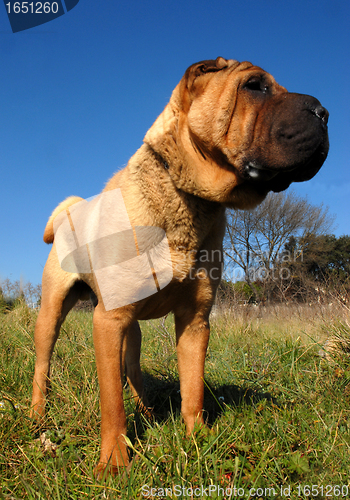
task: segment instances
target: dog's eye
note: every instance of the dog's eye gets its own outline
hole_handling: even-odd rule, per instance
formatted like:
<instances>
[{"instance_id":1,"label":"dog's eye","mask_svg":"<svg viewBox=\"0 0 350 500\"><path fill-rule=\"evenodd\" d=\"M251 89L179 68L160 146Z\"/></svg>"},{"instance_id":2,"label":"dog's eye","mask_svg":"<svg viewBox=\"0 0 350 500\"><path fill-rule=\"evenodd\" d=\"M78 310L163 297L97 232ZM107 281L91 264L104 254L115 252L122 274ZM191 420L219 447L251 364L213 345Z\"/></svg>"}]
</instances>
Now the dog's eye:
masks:
<instances>
[{"instance_id":1,"label":"dog's eye","mask_svg":"<svg viewBox=\"0 0 350 500\"><path fill-rule=\"evenodd\" d=\"M265 94L267 93L268 89L268 87L263 80L259 77L253 77L248 80L244 86L245 89L256 92L261 92Z\"/></svg>"}]
</instances>

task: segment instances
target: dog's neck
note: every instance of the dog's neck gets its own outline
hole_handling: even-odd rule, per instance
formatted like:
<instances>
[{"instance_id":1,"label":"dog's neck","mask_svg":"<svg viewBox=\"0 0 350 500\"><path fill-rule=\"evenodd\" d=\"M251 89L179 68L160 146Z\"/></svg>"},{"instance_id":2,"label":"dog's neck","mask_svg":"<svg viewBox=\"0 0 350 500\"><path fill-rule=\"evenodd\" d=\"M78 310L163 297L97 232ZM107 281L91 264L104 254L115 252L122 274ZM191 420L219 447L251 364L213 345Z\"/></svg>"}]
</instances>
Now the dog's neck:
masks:
<instances>
[{"instance_id":1,"label":"dog's neck","mask_svg":"<svg viewBox=\"0 0 350 500\"><path fill-rule=\"evenodd\" d=\"M156 225L165 230L170 244L175 247L185 247L191 251L199 249L214 227L223 224L225 209L221 204L201 198L177 188L171 177L171 165L166 161L148 145L144 144L133 157L126 168L126 172L128 179L125 184L133 183L137 185L143 203L138 212L139 223L143 220L142 224Z\"/></svg>"}]
</instances>

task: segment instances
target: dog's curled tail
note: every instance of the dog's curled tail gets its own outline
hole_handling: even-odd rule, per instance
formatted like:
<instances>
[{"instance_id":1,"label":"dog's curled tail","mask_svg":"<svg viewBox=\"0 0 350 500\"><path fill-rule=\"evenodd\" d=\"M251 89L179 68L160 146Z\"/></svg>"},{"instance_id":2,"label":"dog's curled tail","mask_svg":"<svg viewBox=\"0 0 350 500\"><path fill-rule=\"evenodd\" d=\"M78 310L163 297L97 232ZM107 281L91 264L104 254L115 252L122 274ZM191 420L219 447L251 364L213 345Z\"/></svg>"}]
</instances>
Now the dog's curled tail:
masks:
<instances>
[{"instance_id":1,"label":"dog's curled tail","mask_svg":"<svg viewBox=\"0 0 350 500\"><path fill-rule=\"evenodd\" d=\"M83 200L83 198L75 196L71 196L66 199L57 206L50 217L45 228L43 239L45 243L53 243L54 239L54 229L53 222L56 216L64 210L68 209L72 205L78 202Z\"/></svg>"}]
</instances>

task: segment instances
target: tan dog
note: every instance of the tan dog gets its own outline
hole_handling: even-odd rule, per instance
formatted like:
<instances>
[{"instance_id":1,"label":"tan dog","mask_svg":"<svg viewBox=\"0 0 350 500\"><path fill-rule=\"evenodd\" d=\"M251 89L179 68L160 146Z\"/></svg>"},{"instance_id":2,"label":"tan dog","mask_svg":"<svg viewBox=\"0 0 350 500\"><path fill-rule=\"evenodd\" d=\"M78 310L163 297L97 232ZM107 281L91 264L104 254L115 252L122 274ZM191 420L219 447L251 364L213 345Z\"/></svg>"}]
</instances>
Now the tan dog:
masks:
<instances>
[{"instance_id":1,"label":"tan dog","mask_svg":"<svg viewBox=\"0 0 350 500\"><path fill-rule=\"evenodd\" d=\"M314 97L289 93L264 71L250 63L219 58L191 65L174 91L169 103L145 136L144 143L128 163L127 167L113 176L103 192L120 188L131 227L156 226L165 232L172 262L172 280L164 287L157 286L157 293L113 309L105 307L96 272L67 272L61 268L54 240L54 221L62 213L72 221L70 211L81 198L69 198L56 208L45 229L44 242L54 243L44 270L42 285L42 303L35 330L36 360L33 388L32 415L36 418L43 416L51 356L63 321L77 300L93 293L98 300L93 319L93 335L100 388L102 422L101 427L101 455L96 474L101 474L108 462L112 472L129 463L127 448L123 437L126 433L126 419L123 402L123 382L124 370L134 396L141 406L145 407L140 363L141 335L137 320L160 317L172 311L175 315L178 365L182 400L182 414L190 434L196 424L204 425L202 412L204 364L209 337L209 316L221 275L221 248L225 225L225 207L251 209L261 202L269 191L283 191L294 181L303 181L312 178L321 167L328 153L327 112ZM103 224L113 215L113 206L104 217ZM117 294L120 283L116 280L112 292Z\"/></svg>"}]
</instances>

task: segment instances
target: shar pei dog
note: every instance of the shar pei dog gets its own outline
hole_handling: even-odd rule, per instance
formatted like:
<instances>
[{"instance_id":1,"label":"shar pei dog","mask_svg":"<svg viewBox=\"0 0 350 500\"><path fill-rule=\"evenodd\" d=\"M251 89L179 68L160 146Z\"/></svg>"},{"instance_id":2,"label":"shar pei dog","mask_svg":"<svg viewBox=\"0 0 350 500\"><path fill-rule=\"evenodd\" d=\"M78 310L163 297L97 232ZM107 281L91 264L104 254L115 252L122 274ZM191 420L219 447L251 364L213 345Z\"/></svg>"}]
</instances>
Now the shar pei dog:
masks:
<instances>
[{"instance_id":1,"label":"shar pei dog","mask_svg":"<svg viewBox=\"0 0 350 500\"><path fill-rule=\"evenodd\" d=\"M286 91L270 74L248 62L239 62L218 57L191 65L172 93L169 103L146 134L142 145L125 167L110 179L102 193L91 200L69 197L57 207L49 219L44 234L44 241L53 245L43 272L41 306L35 329L36 360L33 386L32 417L39 420L43 417L50 367L50 359L64 319L77 300L93 296L96 304L93 316L93 337L100 390L101 414L101 456L95 472L100 477L105 472L115 473L130 462L125 439L127 426L123 400L123 382L124 372L137 404L147 412L140 366L141 332L137 320L157 318L172 312L175 318L177 354L181 396L181 410L189 435L197 425L203 426L204 365L209 337L209 316L220 280L222 261L222 244L225 228L225 208L252 209L270 193L284 191L291 183L309 180L318 172L328 154L327 111L316 98Z\"/></svg>"}]
</instances>

